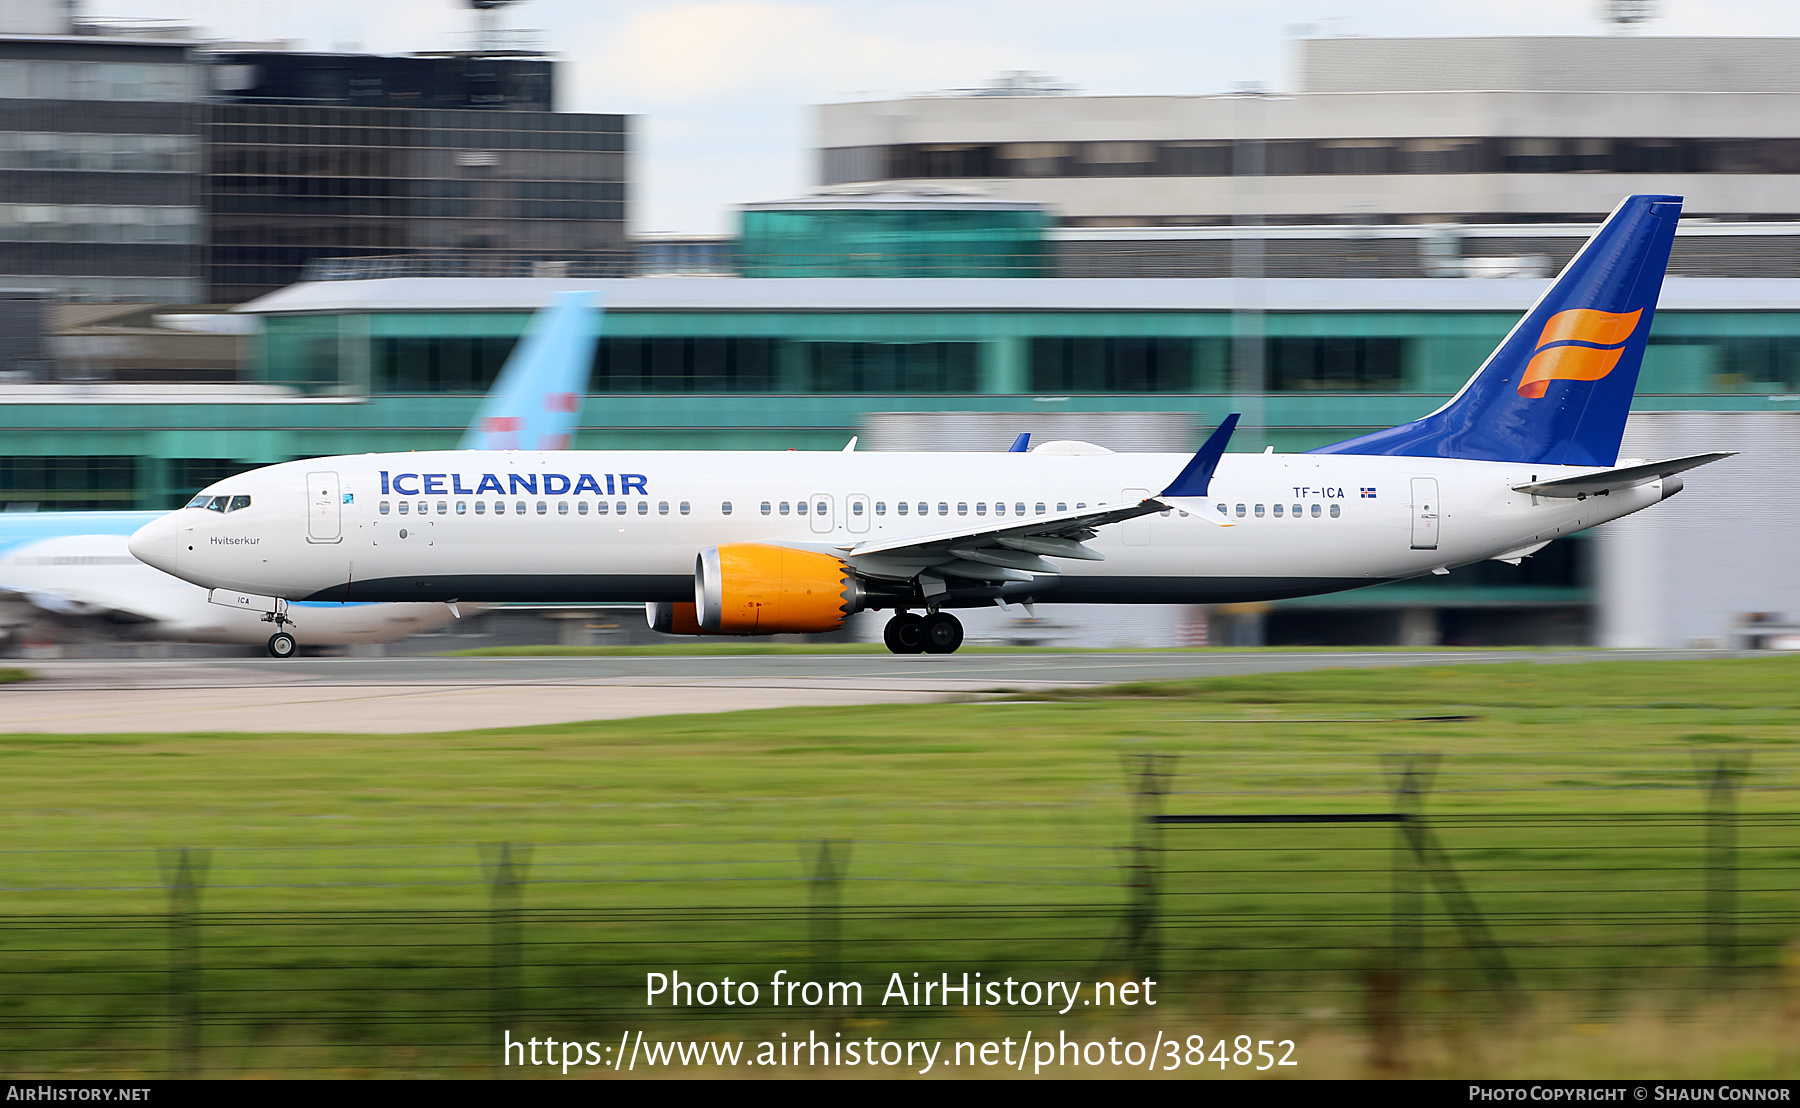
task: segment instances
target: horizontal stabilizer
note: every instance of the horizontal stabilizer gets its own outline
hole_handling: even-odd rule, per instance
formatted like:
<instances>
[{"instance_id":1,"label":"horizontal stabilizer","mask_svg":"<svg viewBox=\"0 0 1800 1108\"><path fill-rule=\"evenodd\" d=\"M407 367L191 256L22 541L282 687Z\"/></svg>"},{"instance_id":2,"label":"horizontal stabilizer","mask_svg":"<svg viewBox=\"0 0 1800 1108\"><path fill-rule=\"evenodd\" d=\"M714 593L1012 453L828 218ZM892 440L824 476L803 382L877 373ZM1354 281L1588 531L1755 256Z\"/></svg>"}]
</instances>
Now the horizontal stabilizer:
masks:
<instances>
[{"instance_id":1,"label":"horizontal stabilizer","mask_svg":"<svg viewBox=\"0 0 1800 1108\"><path fill-rule=\"evenodd\" d=\"M1160 493L1158 497L1207 497L1210 482L1240 417L1237 412L1226 417L1173 481Z\"/></svg>"},{"instance_id":2,"label":"horizontal stabilizer","mask_svg":"<svg viewBox=\"0 0 1800 1108\"><path fill-rule=\"evenodd\" d=\"M1635 487L1733 456L1737 452L1713 452L1664 461L1610 469L1561 479L1514 486L1514 491L1537 496L1556 498L1576 498Z\"/></svg>"}]
</instances>

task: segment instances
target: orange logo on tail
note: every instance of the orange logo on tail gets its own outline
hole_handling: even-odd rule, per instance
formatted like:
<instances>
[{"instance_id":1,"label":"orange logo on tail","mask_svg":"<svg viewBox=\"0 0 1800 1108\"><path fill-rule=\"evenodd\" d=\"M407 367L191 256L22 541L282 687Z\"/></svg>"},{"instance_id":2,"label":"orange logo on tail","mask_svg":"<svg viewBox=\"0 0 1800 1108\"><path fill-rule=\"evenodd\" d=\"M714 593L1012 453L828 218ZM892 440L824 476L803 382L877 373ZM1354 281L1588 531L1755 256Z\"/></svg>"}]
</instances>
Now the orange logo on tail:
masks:
<instances>
[{"instance_id":1,"label":"orange logo on tail","mask_svg":"<svg viewBox=\"0 0 1800 1108\"><path fill-rule=\"evenodd\" d=\"M1573 309L1554 314L1546 324L1539 338L1536 350L1517 387L1518 394L1530 398L1543 398L1551 380L1597 381L1609 374L1621 358L1624 346L1634 331L1642 312L1611 313L1588 309Z\"/></svg>"}]
</instances>

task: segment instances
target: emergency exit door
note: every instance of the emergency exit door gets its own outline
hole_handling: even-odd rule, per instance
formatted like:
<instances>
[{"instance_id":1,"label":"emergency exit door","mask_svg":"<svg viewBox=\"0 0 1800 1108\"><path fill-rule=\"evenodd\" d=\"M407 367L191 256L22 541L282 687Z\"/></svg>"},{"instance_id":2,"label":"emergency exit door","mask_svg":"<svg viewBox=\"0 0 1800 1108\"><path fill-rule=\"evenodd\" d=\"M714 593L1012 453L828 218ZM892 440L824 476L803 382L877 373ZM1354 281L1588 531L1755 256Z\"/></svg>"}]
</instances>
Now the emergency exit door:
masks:
<instances>
[{"instance_id":1,"label":"emergency exit door","mask_svg":"<svg viewBox=\"0 0 1800 1108\"><path fill-rule=\"evenodd\" d=\"M1441 507L1438 497L1438 481L1433 478L1412 478L1411 483L1412 521L1412 535L1411 548L1417 550L1434 550L1438 548Z\"/></svg>"},{"instance_id":2,"label":"emergency exit door","mask_svg":"<svg viewBox=\"0 0 1800 1108\"><path fill-rule=\"evenodd\" d=\"M339 477L336 472L316 472L307 474L309 504L308 525L308 541L316 543L335 543L341 541L341 501Z\"/></svg>"}]
</instances>

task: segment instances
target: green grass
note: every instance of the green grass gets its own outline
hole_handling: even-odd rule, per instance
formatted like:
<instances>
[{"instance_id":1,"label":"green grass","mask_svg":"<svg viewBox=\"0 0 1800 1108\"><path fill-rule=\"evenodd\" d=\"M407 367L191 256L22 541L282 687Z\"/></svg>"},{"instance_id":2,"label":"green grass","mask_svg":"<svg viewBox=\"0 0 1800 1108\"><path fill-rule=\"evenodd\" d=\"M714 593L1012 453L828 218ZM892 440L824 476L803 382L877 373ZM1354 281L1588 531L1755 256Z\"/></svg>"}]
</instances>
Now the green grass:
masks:
<instances>
[{"instance_id":1,"label":"green grass","mask_svg":"<svg viewBox=\"0 0 1800 1108\"><path fill-rule=\"evenodd\" d=\"M479 1052L489 936L481 844L527 844L525 1004L584 1040L643 1025L637 994L647 969L679 968L693 977L811 973L814 888L804 880L822 839L848 840L839 962L871 986L892 969L1082 978L1124 971L1132 812L1125 759L1144 752L1175 756L1164 810L1230 814L1391 811L1390 754L1442 754L1426 805L1445 848L1531 996L1600 1018L1639 995L1692 997L1718 984L1700 973L1705 837L1698 772L1722 754L1748 755L1738 833L1739 981L1754 1001L1794 955L1800 896L1800 658L1322 671L1023 695L1018 702L764 711L423 735L0 735L8 801L0 811L0 968L8 971L0 1062L8 1073L145 1071L161 1064L166 898L158 848L210 848L203 908L209 1045L217 1066L281 1073L375 1066L371 1072L449 1072ZM1393 831L1381 825L1170 828L1163 836L1160 969L1171 1008L1200 1026L1260 1019L1308 1029L1355 1027L1362 979L1390 942ZM1451 1024L1490 1009L1456 928L1429 896L1421 1004Z\"/></svg>"},{"instance_id":2,"label":"green grass","mask_svg":"<svg viewBox=\"0 0 1800 1108\"><path fill-rule=\"evenodd\" d=\"M37 676L31 671L14 668L0 668L0 684L6 684L34 680Z\"/></svg>"}]
</instances>

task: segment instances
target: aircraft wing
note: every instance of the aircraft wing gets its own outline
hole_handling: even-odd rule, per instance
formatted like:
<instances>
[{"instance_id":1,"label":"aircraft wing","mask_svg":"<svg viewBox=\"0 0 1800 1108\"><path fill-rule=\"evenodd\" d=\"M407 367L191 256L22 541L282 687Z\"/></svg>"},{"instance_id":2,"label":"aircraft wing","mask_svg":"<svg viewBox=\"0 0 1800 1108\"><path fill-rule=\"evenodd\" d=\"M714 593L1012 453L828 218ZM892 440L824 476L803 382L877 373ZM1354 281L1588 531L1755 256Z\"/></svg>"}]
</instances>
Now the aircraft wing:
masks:
<instances>
[{"instance_id":1,"label":"aircraft wing","mask_svg":"<svg viewBox=\"0 0 1800 1108\"><path fill-rule=\"evenodd\" d=\"M1206 496L1213 473L1237 423L1238 415L1229 416L1161 494L1135 503L1104 505L1010 521L998 519L971 528L842 546L856 568L875 576L909 577L924 569L951 576L983 581L1031 581L1034 575L1060 572L1046 557L1102 561L1105 555L1083 544L1102 527L1192 503Z\"/></svg>"},{"instance_id":2,"label":"aircraft wing","mask_svg":"<svg viewBox=\"0 0 1800 1108\"><path fill-rule=\"evenodd\" d=\"M1513 491L1551 498L1579 498L1638 486L1733 456L1737 452L1713 452L1645 464L1615 468L1549 481L1530 483L1513 487Z\"/></svg>"},{"instance_id":3,"label":"aircraft wing","mask_svg":"<svg viewBox=\"0 0 1800 1108\"><path fill-rule=\"evenodd\" d=\"M28 608L36 612L65 618L102 620L111 623L135 623L156 622L162 618L160 614L120 603L117 599L81 590L13 587L0 582L0 605L14 613ZM8 620L0 616L0 622L26 622L21 619Z\"/></svg>"}]
</instances>

